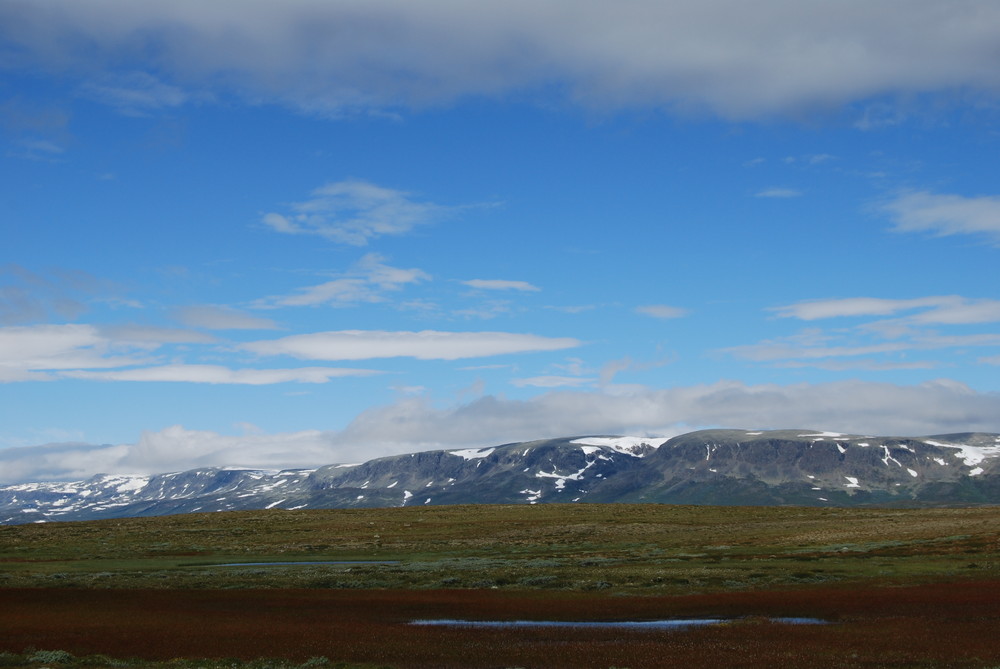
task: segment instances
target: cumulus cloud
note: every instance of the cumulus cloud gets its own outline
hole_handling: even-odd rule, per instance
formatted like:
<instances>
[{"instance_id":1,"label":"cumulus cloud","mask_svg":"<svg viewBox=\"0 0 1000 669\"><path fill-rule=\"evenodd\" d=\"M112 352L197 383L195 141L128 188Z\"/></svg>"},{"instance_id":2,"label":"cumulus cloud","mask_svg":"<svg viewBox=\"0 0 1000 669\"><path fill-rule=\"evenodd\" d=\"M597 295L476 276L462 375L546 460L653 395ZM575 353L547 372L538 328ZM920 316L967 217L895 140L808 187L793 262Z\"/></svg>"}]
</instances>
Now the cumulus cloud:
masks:
<instances>
[{"instance_id":1,"label":"cumulus cloud","mask_svg":"<svg viewBox=\"0 0 1000 669\"><path fill-rule=\"evenodd\" d=\"M541 289L525 281L492 279L488 280L482 279L473 279L462 282L463 284L473 288L485 290L511 290L531 292L536 292Z\"/></svg>"},{"instance_id":2,"label":"cumulus cloud","mask_svg":"<svg viewBox=\"0 0 1000 669\"><path fill-rule=\"evenodd\" d=\"M187 0L160 3L9 0L0 5L0 36L12 45L5 59L20 67L31 65L87 75L128 62L131 71L157 72L164 86L214 90L255 102L275 102L324 113L406 105L443 104L468 96L498 96L516 92L557 88L576 101L595 106L651 105L709 110L728 117L745 118L836 106L884 95L904 95L962 90L996 92L1000 79L995 63L1000 7L991 0L966 0L944 3L934 0L841 0L835 3L725 0L643 0L610 4L601 0L509 0L505 2L456 3L445 0L410 2L405 0L250 2L238 6Z\"/></svg>"},{"instance_id":3,"label":"cumulus cloud","mask_svg":"<svg viewBox=\"0 0 1000 669\"><path fill-rule=\"evenodd\" d=\"M912 191L902 193L881 206L882 211L887 213L895 220L895 230L902 232L927 232L943 236L959 234L971 234L984 236L996 244L1000 244L1000 197L994 196L969 197L951 194L937 194L926 191Z\"/></svg>"},{"instance_id":4,"label":"cumulus cloud","mask_svg":"<svg viewBox=\"0 0 1000 669\"><path fill-rule=\"evenodd\" d=\"M320 236L330 241L357 246L366 246L371 239L383 236L404 234L416 227L434 222L454 212L455 208L427 202L418 202L412 199L409 193L379 186L362 180L346 180L327 184L313 191L311 199L292 204L289 213L267 213L262 218L263 223L274 231L287 234Z\"/></svg>"},{"instance_id":5,"label":"cumulus cloud","mask_svg":"<svg viewBox=\"0 0 1000 669\"><path fill-rule=\"evenodd\" d=\"M559 350L579 346L581 342L572 338L553 338L536 335L499 332L383 331L349 330L296 335L273 340L265 340L243 344L242 349L264 356L284 355L311 360L357 360L377 358L410 357L425 360L451 360L516 353Z\"/></svg>"}]
</instances>

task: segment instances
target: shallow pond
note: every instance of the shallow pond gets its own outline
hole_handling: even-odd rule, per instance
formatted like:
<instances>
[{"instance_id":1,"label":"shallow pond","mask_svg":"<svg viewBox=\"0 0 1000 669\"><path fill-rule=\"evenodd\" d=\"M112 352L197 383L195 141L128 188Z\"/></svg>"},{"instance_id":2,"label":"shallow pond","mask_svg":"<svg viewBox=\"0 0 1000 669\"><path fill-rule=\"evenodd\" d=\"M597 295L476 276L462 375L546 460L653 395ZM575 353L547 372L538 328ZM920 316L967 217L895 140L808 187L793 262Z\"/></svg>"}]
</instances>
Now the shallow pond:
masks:
<instances>
[{"instance_id":1,"label":"shallow pond","mask_svg":"<svg viewBox=\"0 0 1000 669\"><path fill-rule=\"evenodd\" d=\"M467 627L476 628L530 628L553 627L649 629L657 630L668 629L680 629L692 627L718 625L746 620L745 618L712 618L710 619L677 619L642 621L538 621L526 620L504 621L482 621L447 619L415 620L410 623L414 625ZM794 625L806 625L829 624L822 619L802 617L777 617L775 618L765 618L766 622Z\"/></svg>"},{"instance_id":2,"label":"shallow pond","mask_svg":"<svg viewBox=\"0 0 1000 669\"><path fill-rule=\"evenodd\" d=\"M301 566L324 565L368 565L399 564L399 561L393 561L389 560L385 561L359 560L355 561L284 561L262 562L228 563L208 565L215 567L246 567L269 566Z\"/></svg>"}]
</instances>

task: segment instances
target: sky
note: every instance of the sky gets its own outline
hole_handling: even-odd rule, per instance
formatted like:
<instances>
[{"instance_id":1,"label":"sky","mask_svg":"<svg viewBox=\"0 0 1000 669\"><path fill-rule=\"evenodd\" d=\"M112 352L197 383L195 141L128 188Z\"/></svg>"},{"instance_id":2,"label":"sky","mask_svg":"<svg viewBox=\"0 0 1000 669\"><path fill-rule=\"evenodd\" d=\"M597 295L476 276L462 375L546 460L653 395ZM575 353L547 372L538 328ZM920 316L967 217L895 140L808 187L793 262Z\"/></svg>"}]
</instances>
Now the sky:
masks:
<instances>
[{"instance_id":1,"label":"sky","mask_svg":"<svg viewBox=\"0 0 1000 669\"><path fill-rule=\"evenodd\" d=\"M419 451L591 434L670 436L701 428L794 428L902 436L1000 430L1000 4L990 0L672 0L503 0L282 0L136 2L125 0L0 0L0 483L83 478L99 473L154 473L205 466L306 467Z\"/></svg>"}]
</instances>

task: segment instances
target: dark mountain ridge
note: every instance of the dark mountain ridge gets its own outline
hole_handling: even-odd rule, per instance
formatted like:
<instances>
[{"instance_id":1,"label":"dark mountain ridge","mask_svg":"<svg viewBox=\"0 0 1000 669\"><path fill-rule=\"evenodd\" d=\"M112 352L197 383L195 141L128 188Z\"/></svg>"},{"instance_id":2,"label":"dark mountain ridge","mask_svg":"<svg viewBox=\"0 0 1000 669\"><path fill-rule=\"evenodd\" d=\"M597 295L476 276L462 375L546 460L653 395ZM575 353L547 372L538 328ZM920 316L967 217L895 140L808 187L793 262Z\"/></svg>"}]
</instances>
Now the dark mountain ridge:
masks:
<instances>
[{"instance_id":1,"label":"dark mountain ridge","mask_svg":"<svg viewBox=\"0 0 1000 669\"><path fill-rule=\"evenodd\" d=\"M228 468L209 468L149 476L99 475L81 482L31 483L0 487L0 522L5 524L267 508L337 508L484 503L523 504L562 502L609 502L739 505L804 505L815 506L1000 504L1000 434L962 433L921 437L874 437L802 430L701 430L669 439L629 437L574 437L505 444L496 447L432 451L379 458L355 465L329 465L313 470L266 471Z\"/></svg>"}]
</instances>

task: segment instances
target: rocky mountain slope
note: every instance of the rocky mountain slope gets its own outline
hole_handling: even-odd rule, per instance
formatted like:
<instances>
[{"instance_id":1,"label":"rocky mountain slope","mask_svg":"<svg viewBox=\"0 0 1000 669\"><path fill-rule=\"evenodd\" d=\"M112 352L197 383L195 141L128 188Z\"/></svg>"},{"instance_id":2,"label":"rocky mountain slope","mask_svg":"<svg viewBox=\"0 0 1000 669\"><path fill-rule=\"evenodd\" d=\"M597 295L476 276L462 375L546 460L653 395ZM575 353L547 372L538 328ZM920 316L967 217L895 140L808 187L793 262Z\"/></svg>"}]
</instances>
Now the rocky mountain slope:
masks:
<instances>
[{"instance_id":1,"label":"rocky mountain slope","mask_svg":"<svg viewBox=\"0 0 1000 669\"><path fill-rule=\"evenodd\" d=\"M376 459L357 465L331 465L312 470L265 471L212 468L149 476L98 475L86 481L0 486L0 523L6 524L265 508L331 508L480 503L631 502L737 505L806 505L815 506L1000 504L1000 434L968 433L909 438L848 435L802 430L765 431L703 430L668 439L625 437L575 437L508 444L491 448L432 451Z\"/></svg>"}]
</instances>

